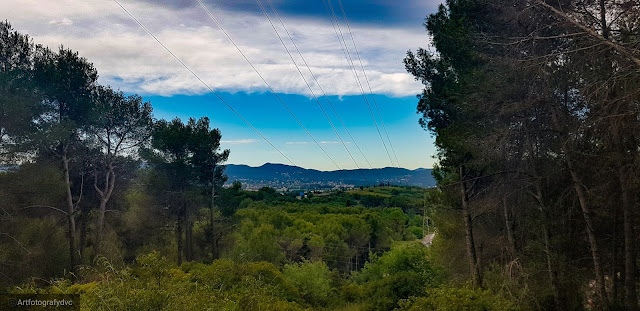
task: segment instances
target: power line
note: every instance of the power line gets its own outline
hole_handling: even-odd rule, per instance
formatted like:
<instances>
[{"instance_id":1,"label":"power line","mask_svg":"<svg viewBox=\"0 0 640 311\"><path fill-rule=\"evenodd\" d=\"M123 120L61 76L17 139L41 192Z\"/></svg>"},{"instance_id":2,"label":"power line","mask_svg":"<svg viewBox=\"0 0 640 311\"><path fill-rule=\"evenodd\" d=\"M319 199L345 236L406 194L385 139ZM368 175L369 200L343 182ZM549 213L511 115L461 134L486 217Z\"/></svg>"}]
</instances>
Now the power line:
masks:
<instances>
[{"instance_id":1,"label":"power line","mask_svg":"<svg viewBox=\"0 0 640 311\"><path fill-rule=\"evenodd\" d=\"M260 132L238 112L229 104L215 91L205 82L192 70L179 58L148 29L133 15L117 0L112 0L117 4L144 30L159 44L175 59L197 79L212 93L232 111L240 118L256 133L279 153L288 161L293 165L298 166L280 150Z\"/></svg>"},{"instance_id":2,"label":"power line","mask_svg":"<svg viewBox=\"0 0 640 311\"><path fill-rule=\"evenodd\" d=\"M312 72L311 68L302 54L291 34L290 34L283 21L276 9L273 5L271 0L267 0L274 13L275 13L282 26L293 44L304 63L317 85L321 91L324 97L329 104L332 110L342 125L346 132L365 160L369 166L369 167L373 169L373 167L353 137L343 121L334 107L333 104L320 84L316 76Z\"/></svg>"},{"instance_id":3,"label":"power line","mask_svg":"<svg viewBox=\"0 0 640 311\"><path fill-rule=\"evenodd\" d=\"M348 28L349 33L354 46L355 51L362 70L372 98L380 119L381 123L386 135L389 142L390 147L393 153L397 164L399 168L399 164L400 165L389 135L387 131L386 126L383 119L378 106L368 78L361 59L359 51L358 51L356 43L352 32L341 0L338 0L339 5L341 10L346 24ZM328 0L329 2L332 0Z\"/></svg>"},{"instance_id":4,"label":"power line","mask_svg":"<svg viewBox=\"0 0 640 311\"><path fill-rule=\"evenodd\" d=\"M257 0L258 3L279 39L293 63L314 98L325 117L331 126L336 135L344 147L349 156L352 160L358 169L360 169L360 167L355 159L351 153L324 109L304 75L287 47L271 19L264 8L261 1ZM368 178L367 178L361 169L360 172L365 180L369 182ZM275 8L271 5L271 1L268 0L271 7L275 12ZM289 34L289 36L293 43L293 40ZM302 56L298 48L298 53ZM307 64L307 68L310 69Z\"/></svg>"},{"instance_id":5,"label":"power line","mask_svg":"<svg viewBox=\"0 0 640 311\"><path fill-rule=\"evenodd\" d=\"M345 38L344 37L338 18L334 10L331 0L327 0L332 15L335 20L334 33L336 30L336 26L341 35L338 39L343 47L342 43L344 40L344 48L348 57L348 62L350 62L351 67L355 74L356 79L361 90L363 98L364 97L377 130L382 141L391 163L394 167L393 161L378 127L378 125L364 91L363 84L360 80L355 67L355 63L352 58ZM399 167L399 163L393 149L387 132L376 101L371 88L359 54L349 26L347 22L354 46L357 55L366 81L369 86L370 94L373 100L388 140L389 140L389 144L393 152L396 159L397 167ZM342 9L346 21L346 15ZM325 10L327 7L326 2L325 4ZM341 9L342 5L340 1ZM340 40L341 36L342 40Z\"/></svg>"},{"instance_id":6,"label":"power line","mask_svg":"<svg viewBox=\"0 0 640 311\"><path fill-rule=\"evenodd\" d=\"M331 4L330 0L323 0L322 0L331 21L334 31L342 49L348 64L352 70L357 84L359 87L364 100L367 106L375 126L392 166L394 166L393 161L390 154L383 137L381 133L376 120L361 82L356 69L352 58L348 48L341 29L336 15ZM329 2L327 7L327 1ZM333 24L335 19L335 25ZM342 45L344 40L344 46Z\"/></svg>"},{"instance_id":7,"label":"power line","mask_svg":"<svg viewBox=\"0 0 640 311\"><path fill-rule=\"evenodd\" d=\"M201 0L197 0L198 2L208 15L221 30L227 38L235 47L260 78L270 90L272 93L285 108L292 116L297 122L300 126L316 144L338 169L343 170L333 159L320 144L312 135L295 115L284 102L271 86L246 56L239 47L222 26L211 12L204 4Z\"/></svg>"}]
</instances>

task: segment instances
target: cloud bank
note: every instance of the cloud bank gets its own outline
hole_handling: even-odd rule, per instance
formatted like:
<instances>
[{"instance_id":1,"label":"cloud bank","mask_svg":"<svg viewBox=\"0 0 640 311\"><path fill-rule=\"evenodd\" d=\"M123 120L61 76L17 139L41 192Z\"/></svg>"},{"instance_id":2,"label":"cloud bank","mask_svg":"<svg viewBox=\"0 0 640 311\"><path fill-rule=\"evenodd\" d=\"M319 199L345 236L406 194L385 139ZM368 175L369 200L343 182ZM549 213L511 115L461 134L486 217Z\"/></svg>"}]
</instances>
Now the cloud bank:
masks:
<instances>
[{"instance_id":1,"label":"cloud bank","mask_svg":"<svg viewBox=\"0 0 640 311\"><path fill-rule=\"evenodd\" d=\"M2 6L9 7L6 17L16 29L32 36L36 42L55 47L61 44L79 52L95 64L99 71L101 83L111 85L124 91L150 95L204 94L209 91L177 62L111 0L81 1L64 0L43 2L23 0L16 0ZM172 7L155 5L149 2L123 0L122 4L207 83L216 90L231 92L264 92L269 90L220 30L199 6ZM352 23L352 29L373 93L398 97L416 95L423 87L404 71L402 59L408 49L428 45L426 33L419 25L415 27ZM261 14L227 9L209 5L209 8L255 66L278 93L311 95L308 89L265 16ZM361 92L341 48L329 18L290 16L283 15L283 20L327 95L357 95ZM321 92L306 68L300 68L318 96ZM276 24L291 52L296 51L280 25ZM349 36L345 33L350 50L354 51ZM295 52L294 58L298 64L304 64ZM370 91L365 84L365 93Z\"/></svg>"}]
</instances>

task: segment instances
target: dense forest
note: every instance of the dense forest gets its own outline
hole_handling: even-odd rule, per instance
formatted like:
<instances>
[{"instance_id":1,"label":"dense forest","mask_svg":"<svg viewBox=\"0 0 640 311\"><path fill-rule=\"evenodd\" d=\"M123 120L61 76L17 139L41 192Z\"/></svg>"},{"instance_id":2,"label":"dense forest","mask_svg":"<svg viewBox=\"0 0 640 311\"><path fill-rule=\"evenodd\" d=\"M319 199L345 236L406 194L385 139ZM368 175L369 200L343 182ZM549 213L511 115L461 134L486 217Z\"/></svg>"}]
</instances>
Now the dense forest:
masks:
<instances>
[{"instance_id":1,"label":"dense forest","mask_svg":"<svg viewBox=\"0 0 640 311\"><path fill-rule=\"evenodd\" d=\"M232 151L220 148L221 133L207 119L154 119L151 103L134 94L127 94L98 83L98 72L91 62L68 48L52 50L15 31L8 22L0 23L0 290L0 294L79 294L83 310L638 310L638 208L640 204L640 5L637 1L449 0L426 18L424 48L408 52L403 65L425 87L416 104L421 126L435 137L438 161L433 173L438 185L433 188L382 186L305 193L280 193L269 187L247 192L239 182L228 185L224 165ZM432 243L421 241L436 234Z\"/></svg>"},{"instance_id":2,"label":"dense forest","mask_svg":"<svg viewBox=\"0 0 640 311\"><path fill-rule=\"evenodd\" d=\"M441 252L460 255L465 261L443 261L446 270L457 273L461 279L471 279L476 287L498 289L524 306L536 309L559 309L638 310L637 274L638 246L637 211L639 206L640 54L640 4L636 1L508 1L452 0L428 17L425 24L435 49L427 48L409 52L404 61L407 70L426 86L419 96L418 112L422 115L421 124L435 135L439 154L439 166L435 175L450 212L439 212L438 226L443 240ZM458 226L463 228L465 234L459 235Z\"/></svg>"}]
</instances>

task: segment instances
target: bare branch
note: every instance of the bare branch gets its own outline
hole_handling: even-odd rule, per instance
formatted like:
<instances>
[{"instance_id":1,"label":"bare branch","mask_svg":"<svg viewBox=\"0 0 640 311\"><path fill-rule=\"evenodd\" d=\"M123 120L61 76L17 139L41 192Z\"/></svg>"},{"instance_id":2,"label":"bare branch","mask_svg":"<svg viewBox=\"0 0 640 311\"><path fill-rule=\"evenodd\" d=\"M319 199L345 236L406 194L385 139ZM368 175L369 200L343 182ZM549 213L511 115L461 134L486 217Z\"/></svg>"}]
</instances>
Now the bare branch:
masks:
<instances>
[{"instance_id":1,"label":"bare branch","mask_svg":"<svg viewBox=\"0 0 640 311\"><path fill-rule=\"evenodd\" d=\"M573 25L578 28L582 30L594 38L606 45L612 48L618 52L626 56L630 60L635 63L640 70L640 59L625 47L621 45L611 41L602 36L592 29L582 24L564 12L548 4L542 0L534 0L539 4L550 10L554 13Z\"/></svg>"},{"instance_id":2,"label":"bare branch","mask_svg":"<svg viewBox=\"0 0 640 311\"><path fill-rule=\"evenodd\" d=\"M54 210L59 212L65 215L68 215L68 213L58 208L52 206L46 205L30 205L32 206L27 206L21 209L22 210L33 208L46 208Z\"/></svg>"}]
</instances>

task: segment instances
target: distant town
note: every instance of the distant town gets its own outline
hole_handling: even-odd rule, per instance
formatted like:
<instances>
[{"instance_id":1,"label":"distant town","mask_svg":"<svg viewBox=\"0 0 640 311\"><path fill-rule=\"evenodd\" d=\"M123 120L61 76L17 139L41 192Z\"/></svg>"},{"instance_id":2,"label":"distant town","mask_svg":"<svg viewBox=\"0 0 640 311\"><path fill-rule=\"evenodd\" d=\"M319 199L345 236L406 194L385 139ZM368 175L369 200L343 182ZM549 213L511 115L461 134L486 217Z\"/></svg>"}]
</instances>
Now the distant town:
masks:
<instances>
[{"instance_id":1,"label":"distant town","mask_svg":"<svg viewBox=\"0 0 640 311\"><path fill-rule=\"evenodd\" d=\"M228 164L225 173L228 177L225 186L229 187L235 182L240 182L245 190L256 191L264 187L270 187L281 193L301 191L321 191L357 188L363 186L396 185L430 187L436 185L429 169L421 169L411 170L391 167L375 169L343 170L337 171L321 171L280 164L268 163L258 167L252 167L245 165Z\"/></svg>"}]
</instances>

